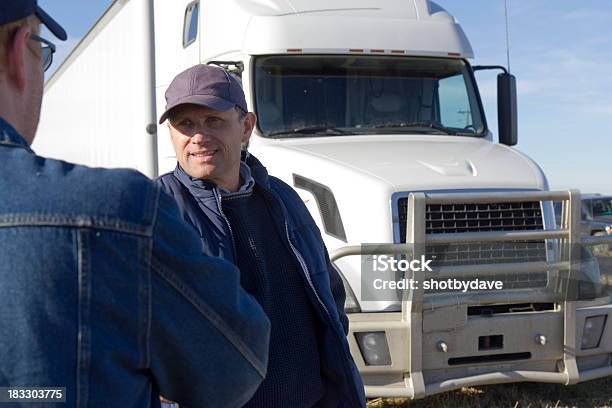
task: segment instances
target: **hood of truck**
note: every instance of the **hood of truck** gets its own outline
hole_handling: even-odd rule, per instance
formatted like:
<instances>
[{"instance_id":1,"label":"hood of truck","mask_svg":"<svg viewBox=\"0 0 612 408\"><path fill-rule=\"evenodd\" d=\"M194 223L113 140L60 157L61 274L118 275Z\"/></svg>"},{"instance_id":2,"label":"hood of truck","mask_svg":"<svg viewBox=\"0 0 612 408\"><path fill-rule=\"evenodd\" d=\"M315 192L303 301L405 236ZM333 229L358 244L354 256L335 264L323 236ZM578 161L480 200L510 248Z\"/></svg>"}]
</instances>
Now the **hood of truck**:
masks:
<instances>
[{"instance_id":1,"label":"hood of truck","mask_svg":"<svg viewBox=\"0 0 612 408\"><path fill-rule=\"evenodd\" d=\"M486 188L547 189L546 182L541 170L528 157L514 149L482 138L432 135L366 135L364 136L346 136L281 140L275 147L292 151L306 160L308 155L317 160L317 166L324 166L333 179L333 171L342 168L349 170L356 176L360 175L379 180L395 191L410 191L440 189L471 189Z\"/></svg>"},{"instance_id":2,"label":"hood of truck","mask_svg":"<svg viewBox=\"0 0 612 408\"><path fill-rule=\"evenodd\" d=\"M321 230L326 247L332 252L347 245L357 245L399 242L399 221L394 193L443 190L447 191L486 190L547 190L546 180L541 170L531 159L512 148L492 142L484 138L428 135L373 135L313 137L273 140L254 137L249 149L260 158L271 174L282 179L295 188ZM359 300L361 295L361 283L362 259L358 257L347 257L335 261ZM361 302L362 310L395 310L398 304L391 301Z\"/></svg>"}]
</instances>

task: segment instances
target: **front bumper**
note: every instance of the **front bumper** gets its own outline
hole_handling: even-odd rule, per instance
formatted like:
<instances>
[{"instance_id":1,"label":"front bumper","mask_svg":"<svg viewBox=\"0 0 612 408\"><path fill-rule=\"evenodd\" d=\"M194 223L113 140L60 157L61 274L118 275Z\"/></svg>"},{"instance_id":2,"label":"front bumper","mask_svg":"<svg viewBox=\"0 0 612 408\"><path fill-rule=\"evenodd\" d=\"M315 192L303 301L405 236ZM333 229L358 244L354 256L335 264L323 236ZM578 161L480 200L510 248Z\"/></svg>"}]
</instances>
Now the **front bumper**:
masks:
<instances>
[{"instance_id":1,"label":"front bumper","mask_svg":"<svg viewBox=\"0 0 612 408\"><path fill-rule=\"evenodd\" d=\"M403 318L402 313L368 313L350 314L350 332L348 338L354 359L362 375L367 397L398 397L419 398L468 386L528 381L549 383L572 384L612 375L612 304L609 296L588 302L576 302L576 313L570 320L560 305L555 305L551 310L535 312L517 312L488 316L468 316L466 305L456 305L422 311L422 319L415 321L422 326L421 344L410 344L411 336L410 319ZM384 332L389 349L391 364L378 366L367 365L354 333ZM607 315L599 344L593 348L582 350L581 343L586 317ZM567 335L575 335L577 350L569 350L564 345ZM411 354L406 351L416 347L422 352L412 356L421 361L411 361ZM412 377L411 367L419 367L418 381ZM565 367L565 361L575 361L575 368ZM497 339L491 343L482 341L483 337ZM448 347L439 347L442 341Z\"/></svg>"}]
</instances>

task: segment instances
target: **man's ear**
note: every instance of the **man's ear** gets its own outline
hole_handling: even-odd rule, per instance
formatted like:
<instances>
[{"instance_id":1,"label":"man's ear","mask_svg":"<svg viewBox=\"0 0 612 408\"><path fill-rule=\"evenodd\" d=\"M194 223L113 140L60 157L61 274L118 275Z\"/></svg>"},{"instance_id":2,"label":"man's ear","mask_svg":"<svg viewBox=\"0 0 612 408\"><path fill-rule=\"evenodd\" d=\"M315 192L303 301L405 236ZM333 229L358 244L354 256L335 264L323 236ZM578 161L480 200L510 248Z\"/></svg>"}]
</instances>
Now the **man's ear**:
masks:
<instances>
[{"instance_id":1,"label":"man's ear","mask_svg":"<svg viewBox=\"0 0 612 408\"><path fill-rule=\"evenodd\" d=\"M243 133L241 139L241 143L246 143L249 139L254 128L257 120L255 114L251 112L248 112L244 120L243 126Z\"/></svg>"},{"instance_id":2,"label":"man's ear","mask_svg":"<svg viewBox=\"0 0 612 408\"><path fill-rule=\"evenodd\" d=\"M9 76L13 78L18 89L22 91L25 89L26 81L26 72L25 63L27 48L27 42L31 33L31 29L27 26L23 26L18 28L8 48L8 68Z\"/></svg>"}]
</instances>

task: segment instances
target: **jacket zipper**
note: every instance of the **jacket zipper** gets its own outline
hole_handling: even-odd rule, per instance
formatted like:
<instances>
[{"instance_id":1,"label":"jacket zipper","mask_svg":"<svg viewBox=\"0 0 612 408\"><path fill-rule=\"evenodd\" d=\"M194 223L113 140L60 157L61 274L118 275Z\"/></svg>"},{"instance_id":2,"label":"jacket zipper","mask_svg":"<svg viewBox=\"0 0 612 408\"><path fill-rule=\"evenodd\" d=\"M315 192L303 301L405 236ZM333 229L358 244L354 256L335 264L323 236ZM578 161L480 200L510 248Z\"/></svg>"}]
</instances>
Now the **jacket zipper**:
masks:
<instances>
[{"instance_id":1,"label":"jacket zipper","mask_svg":"<svg viewBox=\"0 0 612 408\"><path fill-rule=\"evenodd\" d=\"M314 293L318 301L325 311L331 324L333 322L330 315L329 311L326 306L322 301L318 293L313 284L309 271L303 258L297 249L296 249L291 240L288 227L288 222L285 216L285 229L287 237L288 242L302 269L305 275L309 285Z\"/></svg>"},{"instance_id":2,"label":"jacket zipper","mask_svg":"<svg viewBox=\"0 0 612 408\"><path fill-rule=\"evenodd\" d=\"M287 217L284 215L284 222L287 239L291 249L296 257L305 275L309 285L314 293L318 301L325 311L331 324L332 321L331 316L326 306L322 301L314 286L307 266L301 255L292 243L289 232ZM219 211L222 217L225 221L229 229L234 255L235 263L236 261L237 252L232 228L227 218L222 209L222 198L215 187L213 190ZM249 191L248 194L252 194ZM247 195L247 192L243 194Z\"/></svg>"},{"instance_id":3,"label":"jacket zipper","mask_svg":"<svg viewBox=\"0 0 612 408\"><path fill-rule=\"evenodd\" d=\"M307 266L302 256L292 242L290 237L286 213L283 217L284 218L285 230L288 243L302 270L306 277L307 281L317 300L324 310L328 318L328 319L333 331L333 321L328 309L321 299L313 283ZM229 229L234 255L234 261L237 265L237 252L232 227L222 209L222 198L215 187L213 190L219 211L222 217L225 221ZM352 372L346 373L348 382L352 377Z\"/></svg>"},{"instance_id":4,"label":"jacket zipper","mask_svg":"<svg viewBox=\"0 0 612 408\"><path fill-rule=\"evenodd\" d=\"M216 200L218 209L222 217L226 223L228 227L232 244L234 263L236 266L237 264L237 251L232 228L230 223L223 211L222 208L221 201L221 197L218 193L216 186L213 190Z\"/></svg>"},{"instance_id":5,"label":"jacket zipper","mask_svg":"<svg viewBox=\"0 0 612 408\"><path fill-rule=\"evenodd\" d=\"M288 242L302 269L306 276L308 283L315 295L318 301L325 311L327 315L333 331L335 332L332 319L328 309L322 301L318 293L313 284L309 271L303 258L299 252L295 247L292 242L290 237L287 219L285 216L285 229L287 237ZM346 373L346 367L342 367L345 369L345 375L347 375L347 381L351 381L353 377L352 371ZM352 394L351 398L355 396Z\"/></svg>"}]
</instances>

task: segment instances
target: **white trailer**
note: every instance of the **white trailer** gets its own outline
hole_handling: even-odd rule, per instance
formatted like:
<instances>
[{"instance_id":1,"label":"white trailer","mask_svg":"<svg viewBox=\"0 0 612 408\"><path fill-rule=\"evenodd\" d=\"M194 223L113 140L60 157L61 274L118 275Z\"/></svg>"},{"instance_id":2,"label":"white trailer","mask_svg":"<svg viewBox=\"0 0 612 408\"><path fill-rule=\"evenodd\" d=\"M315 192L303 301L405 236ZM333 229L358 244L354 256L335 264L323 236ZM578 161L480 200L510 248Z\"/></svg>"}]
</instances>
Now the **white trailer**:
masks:
<instances>
[{"instance_id":1,"label":"white trailer","mask_svg":"<svg viewBox=\"0 0 612 408\"><path fill-rule=\"evenodd\" d=\"M351 324L349 343L365 382L367 396L408 396L416 398L467 385L519 381L574 383L612 374L612 306L609 298L596 288L598 268L591 258L578 262L575 250L561 251L563 243L577 244L574 208L578 193L549 193L547 179L537 164L516 149L516 102L514 78L505 72L498 77L499 143L495 142L487 124L474 75L475 70L494 67L471 67L472 49L458 22L435 2L424 0L225 0L203 2L186 0L116 0L46 83L41 125L33 148L40 154L94 166L133 167L152 177L173 169L177 162L165 126L155 126L157 114L163 111L165 89L177 73L199 62L223 65L241 78L250 109L259 117L248 149L261 159L271 173L295 187L310 210L345 281ZM448 263L458 270L439 269L436 275L468 278L481 275L499 279L506 285L504 291L476 291L465 296L447 291L414 290L382 295L368 292L362 268L367 255L428 252L436 242L466 257L463 262ZM576 296L561 294L558 284L574 275L584 283ZM554 200L567 202L562 229L557 231L552 206ZM511 260L496 255L496 249L486 245L493 240L508 241ZM575 265L590 265L590 277L583 270Z\"/></svg>"}]
</instances>

